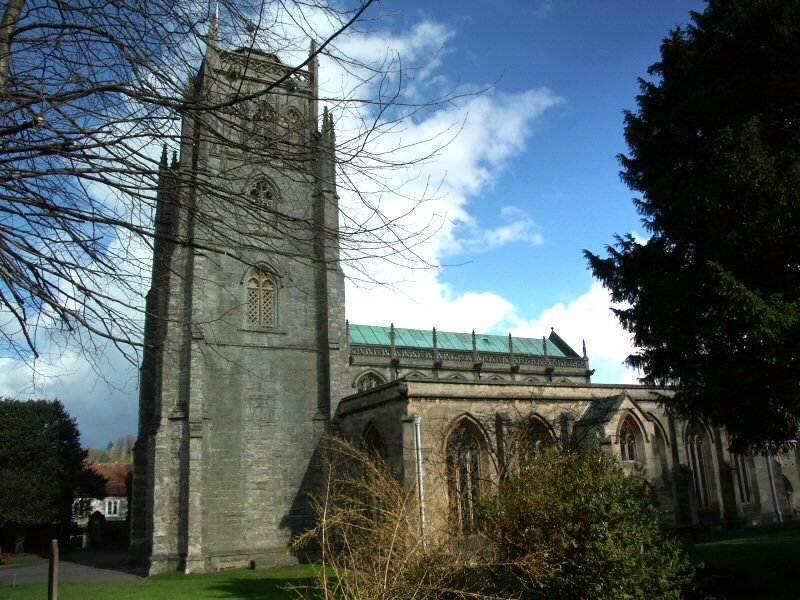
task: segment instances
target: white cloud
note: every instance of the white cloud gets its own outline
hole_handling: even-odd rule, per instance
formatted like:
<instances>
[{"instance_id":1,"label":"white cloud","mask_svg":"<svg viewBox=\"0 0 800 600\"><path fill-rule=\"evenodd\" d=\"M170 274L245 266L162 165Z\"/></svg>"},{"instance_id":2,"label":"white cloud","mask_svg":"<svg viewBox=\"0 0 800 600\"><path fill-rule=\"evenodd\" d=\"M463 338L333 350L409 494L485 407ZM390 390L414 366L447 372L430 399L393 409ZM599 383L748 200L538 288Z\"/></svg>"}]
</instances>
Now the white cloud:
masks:
<instances>
[{"instance_id":1,"label":"white cloud","mask_svg":"<svg viewBox=\"0 0 800 600\"><path fill-rule=\"evenodd\" d=\"M343 244L352 230L363 234L387 218L394 224L392 229L378 229L373 238L365 238L376 247L359 246L348 250L358 262L348 267L352 274L355 268L369 271L377 281L387 281L395 285L359 287L347 282L347 316L360 323L383 324L393 321L399 326L488 332L505 326L518 335L542 336L552 324L571 345L586 336L593 367L598 369L597 381L616 381L630 377L619 365L629 351L629 341L608 310L608 295L597 285L571 303L555 305L530 322L502 295L477 289L460 294L439 280L437 269L425 268L456 252L487 251L509 243L543 244L543 235L531 214L516 206L501 207L497 224L487 227L469 212L472 204L491 191L509 161L526 147L546 111L562 100L546 87L514 93L491 91L412 114L400 124L388 123L374 132L368 155L354 154L354 163L385 160L407 163L403 169L386 168L381 179L353 171L351 184L340 182L344 218ZM78 418L86 444L101 444L136 430L136 370L112 349L98 359L107 383L97 378L85 356L68 352L56 355L50 364L38 364L36 374L26 365L8 358L0 358L0 394L17 397L44 396L61 398L72 415ZM448 85L438 70L454 31L445 25L424 20L405 32L358 33L335 41L337 45L359 59L378 60L401 52L404 64L425 58L422 68L413 72L413 84L403 90L406 97L416 98L423 88ZM355 152L347 143L363 126L373 106L333 105L338 137L344 152ZM321 71L325 92L334 98L354 88L353 77L342 65L322 59ZM393 248L380 243L393 235L413 247L406 261L398 258ZM353 188L363 191L376 211L355 195ZM412 212L408 208L423 197Z\"/></svg>"},{"instance_id":2,"label":"white cloud","mask_svg":"<svg viewBox=\"0 0 800 600\"><path fill-rule=\"evenodd\" d=\"M78 421L83 445L100 447L122 436L136 432L137 425L138 397L136 370L114 349L109 348L96 357L101 361L93 367L85 356L70 352L53 361L35 363L31 365L9 358L0 358L0 396L16 398L22 400L44 398L61 400L70 415Z\"/></svg>"},{"instance_id":3,"label":"white cloud","mask_svg":"<svg viewBox=\"0 0 800 600\"><path fill-rule=\"evenodd\" d=\"M528 321L519 317L516 313L509 317L505 322L512 334L528 337L538 337L549 334L551 327L580 354L582 341L585 340L591 368L597 369L593 381L600 383L636 383L636 373L621 364L633 350L631 334L623 330L610 308L622 306L612 303L609 293L596 281L586 293L567 303L558 303L545 310L535 319Z\"/></svg>"},{"instance_id":4,"label":"white cloud","mask_svg":"<svg viewBox=\"0 0 800 600\"><path fill-rule=\"evenodd\" d=\"M533 10L534 16L539 19L543 19L554 10L555 6L555 0L544 0L537 5Z\"/></svg>"},{"instance_id":5,"label":"white cloud","mask_svg":"<svg viewBox=\"0 0 800 600\"><path fill-rule=\"evenodd\" d=\"M496 227L482 228L476 219L468 216L462 219L463 227L459 228L457 239L454 239L452 247L446 248L447 254L487 252L508 244L518 242L527 242L535 246L543 244L544 239L536 223L526 211L513 206L504 206L500 212L500 219L505 223Z\"/></svg>"}]
</instances>

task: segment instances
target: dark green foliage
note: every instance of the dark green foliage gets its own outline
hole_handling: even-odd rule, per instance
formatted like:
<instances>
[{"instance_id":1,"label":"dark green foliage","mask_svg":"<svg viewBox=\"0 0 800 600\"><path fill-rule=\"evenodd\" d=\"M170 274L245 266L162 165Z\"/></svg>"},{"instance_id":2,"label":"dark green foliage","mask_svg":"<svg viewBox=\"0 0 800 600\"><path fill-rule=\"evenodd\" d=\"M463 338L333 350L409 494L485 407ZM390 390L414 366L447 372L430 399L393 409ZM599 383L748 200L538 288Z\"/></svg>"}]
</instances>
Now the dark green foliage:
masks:
<instances>
[{"instance_id":1,"label":"dark green foliage","mask_svg":"<svg viewBox=\"0 0 800 600\"><path fill-rule=\"evenodd\" d=\"M82 474L86 452L81 448L78 427L59 401L38 400L24 402L4 398L0 403L0 523L35 524L54 523L68 519L75 489L79 484L95 486L96 482L86 481Z\"/></svg>"},{"instance_id":2,"label":"dark green foliage","mask_svg":"<svg viewBox=\"0 0 800 600\"><path fill-rule=\"evenodd\" d=\"M800 0L712 0L703 13L692 13L693 24L672 31L662 44L660 61L648 70L654 81L642 81L636 111L626 113L625 131L629 154L620 157L623 181L641 196L634 202L651 237L643 245L630 236L618 237L604 259L586 251L592 271L611 292L614 300L630 303L630 308L615 311L623 326L633 334L637 350L626 363L643 371L643 384L676 386L675 408L685 415L698 416L725 427L736 437L737 445L787 439L796 433L800 419Z\"/></svg>"},{"instance_id":3,"label":"dark green foliage","mask_svg":"<svg viewBox=\"0 0 800 600\"><path fill-rule=\"evenodd\" d=\"M689 561L676 542L658 526L658 512L646 479L638 475L627 476L614 458L599 450L583 449L571 452L540 450L534 457L522 458L483 503L483 532L495 549L498 568L490 571L494 587L509 597L563 599L584 598L679 598L682 588L692 576Z\"/></svg>"}]
</instances>

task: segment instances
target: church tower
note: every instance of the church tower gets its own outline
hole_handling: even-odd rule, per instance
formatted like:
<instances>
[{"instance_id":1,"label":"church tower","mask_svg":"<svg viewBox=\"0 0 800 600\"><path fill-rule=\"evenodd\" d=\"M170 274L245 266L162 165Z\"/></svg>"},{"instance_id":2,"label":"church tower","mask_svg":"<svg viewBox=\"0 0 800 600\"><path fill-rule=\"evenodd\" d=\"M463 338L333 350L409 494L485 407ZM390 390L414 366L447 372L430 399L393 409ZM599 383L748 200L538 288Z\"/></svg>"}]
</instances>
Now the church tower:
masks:
<instances>
[{"instance_id":1,"label":"church tower","mask_svg":"<svg viewBox=\"0 0 800 600\"><path fill-rule=\"evenodd\" d=\"M203 571L233 566L277 564L292 560L286 548L291 538L310 523L308 496L321 483L318 443L330 424L332 401L345 395L346 346L344 312L344 278L339 264L338 223L333 122L326 110L320 119L317 103L317 62L313 52L305 68L292 70L273 55L249 48L231 51L219 49L213 25L204 59L196 77L189 82L179 152L170 163L165 149L161 162L152 283L147 299L146 342L141 374L140 421L135 455L130 560L148 563L152 573L168 570Z\"/></svg>"}]
</instances>

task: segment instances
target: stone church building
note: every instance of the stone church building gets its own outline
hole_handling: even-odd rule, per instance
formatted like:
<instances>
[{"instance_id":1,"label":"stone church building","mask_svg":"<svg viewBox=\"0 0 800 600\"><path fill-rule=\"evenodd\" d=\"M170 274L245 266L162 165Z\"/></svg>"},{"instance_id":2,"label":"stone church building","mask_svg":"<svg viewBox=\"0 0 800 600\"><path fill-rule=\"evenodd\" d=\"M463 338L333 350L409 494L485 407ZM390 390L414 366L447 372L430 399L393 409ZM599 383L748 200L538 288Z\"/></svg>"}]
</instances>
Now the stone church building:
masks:
<instances>
[{"instance_id":1,"label":"stone church building","mask_svg":"<svg viewBox=\"0 0 800 600\"><path fill-rule=\"evenodd\" d=\"M351 324L345 321L344 277L339 262L339 210L335 176L334 131L331 117L317 106L317 61L313 57L304 69L290 69L273 55L253 50L220 50L212 32L204 60L186 93L218 109L183 118L181 147L170 163L165 150L161 164L152 283L147 299L146 344L142 367L138 440L135 454L130 559L148 564L151 573L177 569L194 572L254 564L261 566L291 561L287 543L310 523L308 494L319 488L322 476L319 442L331 430L378 448L400 480L413 486L421 482L429 511L452 518L453 526L469 531L474 497L502 462L509 429L524 422L543 444L568 439L591 440L618 457L626 470L646 472L660 501L664 525L674 527L737 525L793 516L799 482L796 452L772 457L732 455L725 431L671 417L660 405L666 392L634 386L593 384L585 346L578 353L554 331L540 339ZM437 478L443 460L459 466Z\"/></svg>"}]
</instances>

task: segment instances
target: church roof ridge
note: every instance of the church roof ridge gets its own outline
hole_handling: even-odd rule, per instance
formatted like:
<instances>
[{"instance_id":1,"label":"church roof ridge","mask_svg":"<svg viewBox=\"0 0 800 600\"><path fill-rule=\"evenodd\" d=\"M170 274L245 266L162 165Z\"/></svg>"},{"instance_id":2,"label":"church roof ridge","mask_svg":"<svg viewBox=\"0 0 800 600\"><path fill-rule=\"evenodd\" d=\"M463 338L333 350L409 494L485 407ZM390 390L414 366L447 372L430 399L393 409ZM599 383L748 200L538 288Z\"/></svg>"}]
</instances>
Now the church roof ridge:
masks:
<instances>
[{"instance_id":1,"label":"church roof ridge","mask_svg":"<svg viewBox=\"0 0 800 600\"><path fill-rule=\"evenodd\" d=\"M349 343L354 344L382 345L387 346L391 345L391 327L349 323ZM433 330L428 330L394 327L395 345L414 348L433 348ZM437 329L436 334L438 350L452 350L473 351L473 333L441 331ZM478 352L509 353L509 335L475 333L475 339ZM542 338L512 337L513 350L515 354L540 356L545 355ZM576 358L578 354L559 337L556 345L548 345L548 354L553 357Z\"/></svg>"}]
</instances>

